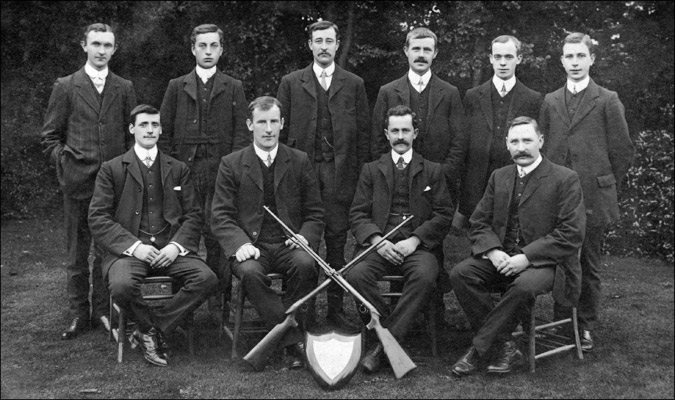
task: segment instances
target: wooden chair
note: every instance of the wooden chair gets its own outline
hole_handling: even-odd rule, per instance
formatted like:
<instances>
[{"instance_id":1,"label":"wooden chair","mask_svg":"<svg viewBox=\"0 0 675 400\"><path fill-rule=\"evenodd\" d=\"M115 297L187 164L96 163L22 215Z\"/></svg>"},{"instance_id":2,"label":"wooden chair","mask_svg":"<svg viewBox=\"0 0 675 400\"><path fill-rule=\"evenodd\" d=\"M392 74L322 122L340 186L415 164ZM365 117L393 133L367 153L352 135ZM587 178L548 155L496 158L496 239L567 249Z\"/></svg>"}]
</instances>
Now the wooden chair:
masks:
<instances>
[{"instance_id":1,"label":"wooden chair","mask_svg":"<svg viewBox=\"0 0 675 400\"><path fill-rule=\"evenodd\" d=\"M537 315L536 306L542 296L537 296L528 320L521 322L523 330L519 331L513 333L513 337L527 343L530 372L535 373L535 361L547 357L560 353L576 349L577 357L580 361L584 358L581 348L577 317L577 311L576 307L572 308L572 317L554 321ZM568 325L572 330L571 335L565 335L563 331L569 331L569 329L559 329L564 325ZM537 352L538 349L542 351Z\"/></svg>"},{"instance_id":2,"label":"wooden chair","mask_svg":"<svg viewBox=\"0 0 675 400\"><path fill-rule=\"evenodd\" d=\"M231 301L223 295L223 323L221 333L225 332L232 342L231 359L238 358L237 348L241 334L265 334L269 331L265 326L264 321L259 317L244 319L244 314L245 310L253 310L253 306L246 300L246 294L243 286L239 280L233 274L233 292L232 296L235 301ZM285 294L285 286L286 280L285 276L279 273L271 273L266 275L273 281L272 284L280 298ZM230 318L231 313L234 318ZM234 284L235 280L238 284Z\"/></svg>"},{"instance_id":3,"label":"wooden chair","mask_svg":"<svg viewBox=\"0 0 675 400\"><path fill-rule=\"evenodd\" d=\"M378 282L384 282L388 284L385 292L381 293L383 297L389 300L391 307L394 307L399 298L402 296L402 289L405 277L400 275L385 275L378 280ZM436 318L436 303L431 299L428 303L429 307L427 314L427 328L431 343L431 349L433 358L437 356L437 341Z\"/></svg>"},{"instance_id":4,"label":"wooden chair","mask_svg":"<svg viewBox=\"0 0 675 400\"><path fill-rule=\"evenodd\" d=\"M111 324L114 320L114 314L118 313L117 328L111 328L109 335L109 340L117 343L118 347L118 353L117 360L119 363L123 362L123 357L124 347L128 336L132 333L134 328L132 323L128 323L128 319L127 312L116 304L111 295L110 300L110 317ZM143 294L143 299L148 302L153 302L171 299L177 293L180 288L179 283L169 276L149 276L144 279L142 285L159 285L159 289L152 292L161 291L162 293ZM190 313L187 318L186 331L190 355L194 354L194 334L193 313ZM169 293L166 288L171 285Z\"/></svg>"}]
</instances>

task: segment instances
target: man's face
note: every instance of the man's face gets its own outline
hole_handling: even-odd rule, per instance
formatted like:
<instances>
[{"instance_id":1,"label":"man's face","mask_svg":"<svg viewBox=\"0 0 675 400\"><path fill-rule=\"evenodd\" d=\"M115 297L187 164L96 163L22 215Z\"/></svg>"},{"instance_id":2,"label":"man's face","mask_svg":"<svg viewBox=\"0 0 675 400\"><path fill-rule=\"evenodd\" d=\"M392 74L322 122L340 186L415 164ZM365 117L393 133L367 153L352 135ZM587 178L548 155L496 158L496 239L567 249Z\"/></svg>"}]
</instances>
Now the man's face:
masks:
<instances>
[{"instance_id":1,"label":"man's face","mask_svg":"<svg viewBox=\"0 0 675 400\"><path fill-rule=\"evenodd\" d=\"M593 65L595 59L595 55L591 54L587 46L582 43L566 43L563 47L563 54L561 57L561 61L566 71L569 80L575 82L579 82L585 79L589 74L590 67Z\"/></svg>"},{"instance_id":2,"label":"man's face","mask_svg":"<svg viewBox=\"0 0 675 400\"><path fill-rule=\"evenodd\" d=\"M413 117L409 113L408 115L398 116L390 116L389 119L388 127L385 131L385 134L393 150L399 154L403 154L413 147L413 142L417 135L417 131L413 126Z\"/></svg>"},{"instance_id":3,"label":"man's face","mask_svg":"<svg viewBox=\"0 0 675 400\"><path fill-rule=\"evenodd\" d=\"M197 35L195 39L195 42L192 47L192 52L196 59L198 65L205 69L209 69L217 65L219 59L223 52L223 48L220 42L220 35L216 32L210 32Z\"/></svg>"},{"instance_id":4,"label":"man's face","mask_svg":"<svg viewBox=\"0 0 675 400\"><path fill-rule=\"evenodd\" d=\"M247 118L247 124L248 128L253 134L253 139L256 146L262 150L269 151L275 148L278 142L280 130L283 128L283 118L281 118L280 110L278 106L274 105L268 110L262 110L258 108L253 110L253 120Z\"/></svg>"},{"instance_id":5,"label":"man's face","mask_svg":"<svg viewBox=\"0 0 675 400\"><path fill-rule=\"evenodd\" d=\"M336 31L332 28L321 30L319 30L312 32L312 38L309 42L309 47L313 54L314 60L317 64L323 68L330 66L333 62L338 48L339 48L339 42L336 38Z\"/></svg>"},{"instance_id":6,"label":"man's face","mask_svg":"<svg viewBox=\"0 0 675 400\"><path fill-rule=\"evenodd\" d=\"M110 32L91 31L87 33L86 40L81 42L81 46L87 55L87 63L92 67L99 71L106 68L112 56L116 52L115 38L114 34Z\"/></svg>"},{"instance_id":7,"label":"man's face","mask_svg":"<svg viewBox=\"0 0 675 400\"><path fill-rule=\"evenodd\" d=\"M160 114L153 114L141 113L136 115L134 124L130 124L129 128L130 132L134 135L135 141L138 145L146 149L149 149L155 146L161 134Z\"/></svg>"},{"instance_id":8,"label":"man's face","mask_svg":"<svg viewBox=\"0 0 675 400\"><path fill-rule=\"evenodd\" d=\"M514 76L516 70L516 66L522 62L522 56L517 54L516 44L509 40L504 43L495 42L492 46L492 53L489 58L494 70L495 75L502 80L507 80Z\"/></svg>"},{"instance_id":9,"label":"man's face","mask_svg":"<svg viewBox=\"0 0 675 400\"><path fill-rule=\"evenodd\" d=\"M435 59L438 53L433 38L418 38L410 40L408 46L403 49L408 59L409 65L412 70L419 75L425 74L430 68L434 59Z\"/></svg>"},{"instance_id":10,"label":"man's face","mask_svg":"<svg viewBox=\"0 0 675 400\"><path fill-rule=\"evenodd\" d=\"M539 156L541 147L543 146L543 136L538 135L534 128L531 124L525 124L512 127L509 131L506 141L507 146L512 158L516 164L522 167L525 167L533 163Z\"/></svg>"}]
</instances>

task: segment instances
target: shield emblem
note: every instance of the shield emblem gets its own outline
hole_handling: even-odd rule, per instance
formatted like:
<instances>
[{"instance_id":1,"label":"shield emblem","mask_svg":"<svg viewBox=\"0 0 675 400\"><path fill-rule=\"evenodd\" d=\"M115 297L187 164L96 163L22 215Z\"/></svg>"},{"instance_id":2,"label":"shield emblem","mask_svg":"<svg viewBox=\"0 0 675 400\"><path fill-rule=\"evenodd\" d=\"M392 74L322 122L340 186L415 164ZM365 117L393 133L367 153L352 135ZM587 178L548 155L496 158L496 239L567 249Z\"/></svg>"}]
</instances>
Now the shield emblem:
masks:
<instances>
[{"instance_id":1,"label":"shield emblem","mask_svg":"<svg viewBox=\"0 0 675 400\"><path fill-rule=\"evenodd\" d=\"M306 354L308 363L313 376L322 388L327 389L337 389L345 385L349 381L356 371L361 356L362 348L362 337L361 333L353 334L347 334L331 331L324 334L318 334L306 333Z\"/></svg>"}]
</instances>

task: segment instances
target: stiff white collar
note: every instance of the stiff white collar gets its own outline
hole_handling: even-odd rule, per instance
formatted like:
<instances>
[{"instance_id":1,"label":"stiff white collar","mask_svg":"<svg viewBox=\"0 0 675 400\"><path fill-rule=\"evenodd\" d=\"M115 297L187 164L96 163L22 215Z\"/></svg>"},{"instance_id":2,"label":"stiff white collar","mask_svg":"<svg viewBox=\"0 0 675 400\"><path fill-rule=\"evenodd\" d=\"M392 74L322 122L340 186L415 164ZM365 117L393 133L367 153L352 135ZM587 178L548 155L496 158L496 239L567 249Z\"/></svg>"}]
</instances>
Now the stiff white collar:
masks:
<instances>
[{"instance_id":1,"label":"stiff white collar","mask_svg":"<svg viewBox=\"0 0 675 400\"><path fill-rule=\"evenodd\" d=\"M543 158L542 159L541 153L538 158L531 164L525 167L520 167L522 166L517 165L519 175L520 175L522 170L526 175L528 174L538 167L538 165L542 162Z\"/></svg>"},{"instance_id":2,"label":"stiff white collar","mask_svg":"<svg viewBox=\"0 0 675 400\"><path fill-rule=\"evenodd\" d=\"M134 143L134 151L137 156L140 160L143 160L149 155L153 162L155 161L158 153L158 148L156 145L154 146L150 149L143 148L143 147L136 143L135 145Z\"/></svg>"},{"instance_id":3,"label":"stiff white collar","mask_svg":"<svg viewBox=\"0 0 675 400\"><path fill-rule=\"evenodd\" d=\"M85 63L84 69L86 74L91 78L93 79L99 77L104 80L108 77L109 70L107 66L102 70L101 71L97 70L88 63Z\"/></svg>"},{"instance_id":4,"label":"stiff white collar","mask_svg":"<svg viewBox=\"0 0 675 400\"><path fill-rule=\"evenodd\" d=\"M499 93L500 92L501 92L504 85L505 85L507 94L512 90L516 83L516 79L515 75L511 77L511 78L507 80L503 80L495 75L494 75L492 80L493 84Z\"/></svg>"},{"instance_id":5,"label":"stiff white collar","mask_svg":"<svg viewBox=\"0 0 675 400\"><path fill-rule=\"evenodd\" d=\"M278 143L271 151L268 151L261 149L254 143L254 148L256 155L264 162L262 163L266 163L268 155L271 157L273 163L276 158L279 147Z\"/></svg>"},{"instance_id":6,"label":"stiff white collar","mask_svg":"<svg viewBox=\"0 0 675 400\"><path fill-rule=\"evenodd\" d=\"M578 93L586 89L589 84L590 80L590 76L586 76L582 81L578 82L574 82L568 79L566 84L567 88L571 93L575 93L575 89L576 89L576 93Z\"/></svg>"},{"instance_id":7,"label":"stiff white collar","mask_svg":"<svg viewBox=\"0 0 675 400\"><path fill-rule=\"evenodd\" d=\"M324 69L315 62L314 64L313 62L313 70L317 78L320 79L321 75L321 73L325 70L327 79L330 79L334 73L336 68L335 66L335 62L334 62L329 66Z\"/></svg>"},{"instance_id":8,"label":"stiff white collar","mask_svg":"<svg viewBox=\"0 0 675 400\"><path fill-rule=\"evenodd\" d=\"M196 67L196 71L197 75L201 78L202 82L205 83L216 73L216 66L214 66L208 69L204 69L198 65Z\"/></svg>"},{"instance_id":9,"label":"stiff white collar","mask_svg":"<svg viewBox=\"0 0 675 400\"><path fill-rule=\"evenodd\" d=\"M426 87L429 82L431 78L432 74L430 69L424 74L421 76L416 73L411 69L409 69L408 76L408 78L410 82L414 87L418 87L419 86L420 76L421 78L423 83L423 87Z\"/></svg>"},{"instance_id":10,"label":"stiff white collar","mask_svg":"<svg viewBox=\"0 0 675 400\"><path fill-rule=\"evenodd\" d=\"M392 159L395 164L397 163L399 158L402 156L406 165L410 164L412 157L413 153L413 149L411 148L405 153L401 155L392 149L391 151L391 155Z\"/></svg>"}]
</instances>

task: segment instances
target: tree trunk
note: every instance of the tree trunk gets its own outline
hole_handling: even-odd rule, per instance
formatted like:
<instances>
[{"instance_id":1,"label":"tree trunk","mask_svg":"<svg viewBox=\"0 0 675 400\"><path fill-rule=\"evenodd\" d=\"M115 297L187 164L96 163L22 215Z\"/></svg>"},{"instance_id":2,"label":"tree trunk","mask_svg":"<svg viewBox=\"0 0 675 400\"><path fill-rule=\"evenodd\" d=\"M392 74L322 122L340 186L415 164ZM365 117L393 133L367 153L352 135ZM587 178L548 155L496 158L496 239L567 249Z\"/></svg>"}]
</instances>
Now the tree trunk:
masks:
<instances>
[{"instance_id":1,"label":"tree trunk","mask_svg":"<svg viewBox=\"0 0 675 400\"><path fill-rule=\"evenodd\" d=\"M344 68L347 61L349 52L351 45L353 34L354 9L355 5L354 2L349 2L348 16L347 27L343 35L341 42L341 53L337 62L340 66Z\"/></svg>"}]
</instances>

